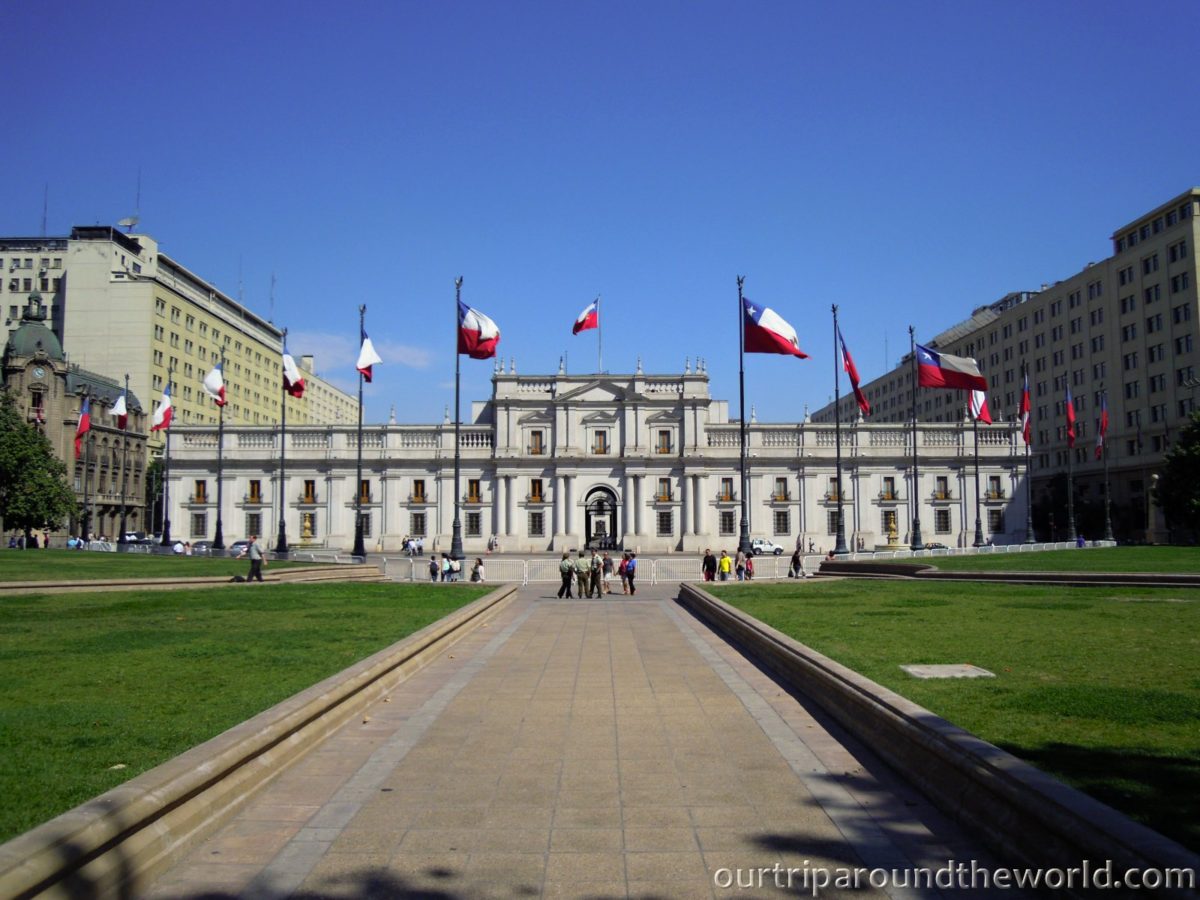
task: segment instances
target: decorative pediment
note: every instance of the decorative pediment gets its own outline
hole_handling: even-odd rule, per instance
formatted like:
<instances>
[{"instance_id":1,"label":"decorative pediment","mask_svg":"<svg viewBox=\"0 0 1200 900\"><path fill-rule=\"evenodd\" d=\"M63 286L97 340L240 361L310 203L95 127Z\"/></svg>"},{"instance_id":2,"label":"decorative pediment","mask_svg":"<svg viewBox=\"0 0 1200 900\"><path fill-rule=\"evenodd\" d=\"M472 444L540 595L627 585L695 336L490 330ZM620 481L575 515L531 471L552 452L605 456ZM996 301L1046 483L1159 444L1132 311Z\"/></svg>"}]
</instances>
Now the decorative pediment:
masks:
<instances>
[{"instance_id":1,"label":"decorative pediment","mask_svg":"<svg viewBox=\"0 0 1200 900\"><path fill-rule=\"evenodd\" d=\"M623 402L626 398L626 389L614 382L602 379L596 379L560 395L556 398L559 403L567 402L573 404L604 403Z\"/></svg>"},{"instance_id":2,"label":"decorative pediment","mask_svg":"<svg viewBox=\"0 0 1200 900\"><path fill-rule=\"evenodd\" d=\"M543 408L528 413L518 418L517 422L519 426L527 427L532 426L551 426L554 422L554 417L552 413Z\"/></svg>"},{"instance_id":3,"label":"decorative pediment","mask_svg":"<svg viewBox=\"0 0 1200 900\"><path fill-rule=\"evenodd\" d=\"M616 410L597 410L582 417L581 422L586 426L611 426L616 424L620 418Z\"/></svg>"},{"instance_id":4,"label":"decorative pediment","mask_svg":"<svg viewBox=\"0 0 1200 900\"><path fill-rule=\"evenodd\" d=\"M645 419L646 424L663 424L678 425L680 421L680 416L678 412L674 410L662 410L649 415Z\"/></svg>"}]
</instances>

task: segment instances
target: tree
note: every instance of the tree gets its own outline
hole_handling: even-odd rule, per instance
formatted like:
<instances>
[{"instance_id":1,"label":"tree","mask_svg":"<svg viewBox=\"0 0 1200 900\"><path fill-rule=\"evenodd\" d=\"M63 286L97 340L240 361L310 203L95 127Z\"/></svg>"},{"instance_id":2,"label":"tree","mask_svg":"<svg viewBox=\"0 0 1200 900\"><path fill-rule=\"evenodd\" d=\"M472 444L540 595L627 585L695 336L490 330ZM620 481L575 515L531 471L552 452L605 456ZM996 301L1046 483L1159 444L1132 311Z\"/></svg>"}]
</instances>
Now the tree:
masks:
<instances>
[{"instance_id":1,"label":"tree","mask_svg":"<svg viewBox=\"0 0 1200 900\"><path fill-rule=\"evenodd\" d=\"M10 392L6 389L0 391L0 516L6 529L17 528L25 533L26 547L31 546L33 529L59 529L64 521L78 515L79 507L74 494L67 481L66 466L55 456L47 438L24 421Z\"/></svg>"},{"instance_id":2,"label":"tree","mask_svg":"<svg viewBox=\"0 0 1200 900\"><path fill-rule=\"evenodd\" d=\"M1154 501L1163 511L1169 525L1174 529L1186 529L1194 531L1200 527L1200 413L1194 413L1165 456L1164 463L1157 483L1153 490Z\"/></svg>"}]
</instances>

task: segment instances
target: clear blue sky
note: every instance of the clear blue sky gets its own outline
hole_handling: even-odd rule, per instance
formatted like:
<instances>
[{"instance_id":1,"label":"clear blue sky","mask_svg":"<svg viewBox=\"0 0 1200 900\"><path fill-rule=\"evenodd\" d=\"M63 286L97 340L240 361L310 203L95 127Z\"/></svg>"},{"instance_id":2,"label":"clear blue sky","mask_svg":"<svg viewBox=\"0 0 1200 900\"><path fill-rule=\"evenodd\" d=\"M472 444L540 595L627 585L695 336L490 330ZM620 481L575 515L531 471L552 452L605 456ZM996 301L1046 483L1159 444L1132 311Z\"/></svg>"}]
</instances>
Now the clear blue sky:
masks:
<instances>
[{"instance_id":1,"label":"clear blue sky","mask_svg":"<svg viewBox=\"0 0 1200 900\"><path fill-rule=\"evenodd\" d=\"M737 401L737 274L746 275L746 295L792 321L811 360L747 356L747 396L762 421L794 421L833 394L830 303L839 303L844 332L865 380L877 376L906 349L909 323L925 339L1012 290L1035 289L1108 255L1111 231L1200 181L1194 36L1200 29L1200 6L1193 2L720 2L135 2L120 7L72 0L55 5L7 3L4 16L7 127L0 154L5 183L0 234L40 234L44 185L49 184L49 234L62 234L75 224L111 224L133 212L140 166L142 227L172 256L235 297L241 280L246 305L267 315L271 273L277 274L274 320L292 330L292 353L313 352L321 374L351 388L360 302L384 363L367 393L367 420L382 422L394 402L400 422L436 422L453 397L454 277L464 276L464 299L498 321L503 354L523 373L553 372L567 350L571 372L595 371L595 331L571 337L573 318L595 295L603 294L605 369L681 372L686 356L707 358L714 396ZM488 394L491 363L463 359L463 402Z\"/></svg>"}]
</instances>

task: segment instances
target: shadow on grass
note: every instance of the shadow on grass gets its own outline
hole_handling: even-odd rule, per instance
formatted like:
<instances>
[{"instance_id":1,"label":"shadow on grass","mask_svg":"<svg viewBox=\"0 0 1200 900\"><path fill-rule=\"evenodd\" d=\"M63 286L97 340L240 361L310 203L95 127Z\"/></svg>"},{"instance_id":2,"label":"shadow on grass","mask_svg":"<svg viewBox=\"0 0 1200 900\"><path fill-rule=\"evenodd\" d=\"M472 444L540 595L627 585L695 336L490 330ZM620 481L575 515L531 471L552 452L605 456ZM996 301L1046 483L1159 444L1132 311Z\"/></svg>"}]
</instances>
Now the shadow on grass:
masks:
<instances>
[{"instance_id":1,"label":"shadow on grass","mask_svg":"<svg viewBox=\"0 0 1200 900\"><path fill-rule=\"evenodd\" d=\"M1126 815L1195 851L1200 849L1200 762L1192 758L1135 751L1123 748L1106 749L1054 743L1032 747L1009 743L997 745L1042 770L1072 784L1092 797L1122 812Z\"/></svg>"}]
</instances>

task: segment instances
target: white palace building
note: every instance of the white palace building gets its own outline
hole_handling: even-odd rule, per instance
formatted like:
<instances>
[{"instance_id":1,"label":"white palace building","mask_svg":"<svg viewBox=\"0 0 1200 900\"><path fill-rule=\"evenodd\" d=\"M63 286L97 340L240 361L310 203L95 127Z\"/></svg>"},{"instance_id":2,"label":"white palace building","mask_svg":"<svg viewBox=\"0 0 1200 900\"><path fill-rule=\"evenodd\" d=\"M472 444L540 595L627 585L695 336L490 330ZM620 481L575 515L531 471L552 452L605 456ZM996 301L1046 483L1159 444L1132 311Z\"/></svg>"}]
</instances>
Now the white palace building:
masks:
<instances>
[{"instance_id":1,"label":"white palace building","mask_svg":"<svg viewBox=\"0 0 1200 900\"><path fill-rule=\"evenodd\" d=\"M460 517L465 554L482 555L493 536L503 552L536 553L595 545L655 553L736 548L740 527L739 422L729 418L728 402L711 398L706 370L662 375L519 375L500 370L493 375L491 399L473 402L470 418L461 425ZM281 502L290 548L352 548L356 490L361 494L367 551L397 552L407 536L423 538L425 552L450 550L454 513L455 427L448 417L439 425L363 425L362 481L355 485L357 449L355 425L289 427L286 434L286 477L280 485L280 431L272 426L227 425L223 440L222 525L227 542L256 533L275 546ZM924 541L967 547L975 540L975 442L970 421L918 425L919 484L912 484L911 427L903 423L872 424L847 422L841 430L846 544L871 549L893 542L907 545L916 500ZM837 511L834 425L809 422L763 424L751 420L747 427L747 492L750 535L774 541L790 552L797 542L828 550L834 545ZM217 430L214 426L172 428L168 502L174 538L193 541L213 538L217 514ZM978 428L979 484L984 538L999 545L1025 539L1025 447L1013 422Z\"/></svg>"}]
</instances>

